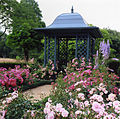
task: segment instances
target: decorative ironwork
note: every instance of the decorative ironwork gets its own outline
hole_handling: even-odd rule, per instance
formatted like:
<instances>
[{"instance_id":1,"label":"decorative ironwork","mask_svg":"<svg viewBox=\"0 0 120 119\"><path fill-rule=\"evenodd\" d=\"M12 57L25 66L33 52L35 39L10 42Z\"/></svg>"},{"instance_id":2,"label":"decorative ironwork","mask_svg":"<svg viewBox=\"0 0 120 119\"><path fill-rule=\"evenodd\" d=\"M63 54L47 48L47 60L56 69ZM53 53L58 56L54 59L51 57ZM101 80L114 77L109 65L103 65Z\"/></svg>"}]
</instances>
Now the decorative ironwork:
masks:
<instances>
[{"instance_id":1,"label":"decorative ironwork","mask_svg":"<svg viewBox=\"0 0 120 119\"><path fill-rule=\"evenodd\" d=\"M45 37L44 48L44 65L45 67L49 60L50 60L54 61L54 65L56 65L56 37Z\"/></svg>"},{"instance_id":2,"label":"decorative ironwork","mask_svg":"<svg viewBox=\"0 0 120 119\"><path fill-rule=\"evenodd\" d=\"M88 61L89 55L89 47L90 43L89 42L89 38L87 34L83 34L81 35L76 37L76 57L79 59L83 57L87 58Z\"/></svg>"},{"instance_id":3,"label":"decorative ironwork","mask_svg":"<svg viewBox=\"0 0 120 119\"><path fill-rule=\"evenodd\" d=\"M79 59L83 57L85 57L87 60L88 61L91 59L92 62L93 60L94 49L95 39L88 34L80 34L75 36L77 37L75 38L63 38L55 36L49 37L51 36L45 36L45 40L44 45L45 43L44 56L44 65L46 65L48 63L49 59L53 61L56 69L56 63L58 60L58 66L61 71L64 65L65 66L66 66L68 61L72 60L74 57L74 55L72 54L75 54L75 57ZM70 51L69 45L72 49ZM76 39L76 43L75 41ZM72 55L73 57L71 57Z\"/></svg>"},{"instance_id":4,"label":"decorative ironwork","mask_svg":"<svg viewBox=\"0 0 120 119\"><path fill-rule=\"evenodd\" d=\"M58 51L58 59L59 65L67 65L68 59L68 39L66 38L59 38L58 41L59 45L58 43L59 46Z\"/></svg>"}]
</instances>

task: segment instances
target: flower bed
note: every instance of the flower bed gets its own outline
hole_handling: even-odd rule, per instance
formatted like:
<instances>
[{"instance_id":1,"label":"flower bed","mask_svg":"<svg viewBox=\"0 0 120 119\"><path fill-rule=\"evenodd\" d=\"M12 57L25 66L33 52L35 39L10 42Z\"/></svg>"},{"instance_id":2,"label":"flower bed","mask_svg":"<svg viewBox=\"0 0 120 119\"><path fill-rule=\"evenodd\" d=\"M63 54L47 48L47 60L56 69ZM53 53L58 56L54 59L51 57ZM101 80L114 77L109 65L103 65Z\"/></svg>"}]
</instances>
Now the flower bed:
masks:
<instances>
[{"instance_id":1,"label":"flower bed","mask_svg":"<svg viewBox=\"0 0 120 119\"><path fill-rule=\"evenodd\" d=\"M48 74L42 75L38 75L43 73L41 72L46 72L46 69L42 71L41 70L45 68L41 67L40 69L40 66L37 70L28 66L28 67L21 68L20 65L15 65L15 68L11 68L7 69L2 67L0 69L0 87L1 85L0 90L0 98L4 97L7 93L17 90L21 90L23 91L40 86L46 84L52 84L50 83L54 80L48 78L46 78L50 76ZM47 77L45 76L48 75Z\"/></svg>"},{"instance_id":2,"label":"flower bed","mask_svg":"<svg viewBox=\"0 0 120 119\"><path fill-rule=\"evenodd\" d=\"M84 60L82 60L81 65L80 67L79 64L75 58L68 66L65 70L67 74L63 74L61 71L56 81L56 83L53 83L53 89L54 89L52 93L49 97L44 100L40 102L34 103L28 108L27 107L24 109L24 113L22 113L21 118L31 118L35 119L37 118L56 119L86 119L93 119L91 118L98 119L120 119L120 89L116 86L114 82L119 79L119 77L113 73L108 73L107 68L103 66L99 67L99 69L93 69L90 63L86 66ZM17 117L19 110L19 109L14 110L13 108L9 108L12 106L9 103L7 107L3 111L8 110L8 112L6 111L6 115L10 117L12 113L12 112L16 111L16 115L15 116ZM19 100L19 96L17 98L10 103L15 103L15 101ZM17 102L19 106L19 101ZM26 103L23 105L27 105ZM12 116L12 118L16 118L14 117Z\"/></svg>"}]
</instances>

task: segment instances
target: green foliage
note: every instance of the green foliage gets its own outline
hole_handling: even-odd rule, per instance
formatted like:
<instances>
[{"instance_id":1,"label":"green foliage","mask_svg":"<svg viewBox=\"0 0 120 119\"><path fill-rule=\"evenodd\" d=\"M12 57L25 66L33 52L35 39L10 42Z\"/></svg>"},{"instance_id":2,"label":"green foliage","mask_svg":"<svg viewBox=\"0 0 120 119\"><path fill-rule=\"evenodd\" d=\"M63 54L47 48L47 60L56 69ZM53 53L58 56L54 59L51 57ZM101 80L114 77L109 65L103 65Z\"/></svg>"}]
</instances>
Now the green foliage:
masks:
<instances>
[{"instance_id":1,"label":"green foliage","mask_svg":"<svg viewBox=\"0 0 120 119\"><path fill-rule=\"evenodd\" d=\"M24 84L21 88L22 88L22 92L23 91L34 88L40 86L50 84L54 81L50 80L39 80L35 79L37 80L34 79L34 83L28 85L28 83Z\"/></svg>"},{"instance_id":2,"label":"green foliage","mask_svg":"<svg viewBox=\"0 0 120 119\"><path fill-rule=\"evenodd\" d=\"M75 51L76 47L75 49L76 46L75 45L76 41L75 40L73 41L69 40L71 41L68 41L69 46L68 47L68 61L71 61L75 56Z\"/></svg>"},{"instance_id":3,"label":"green foliage","mask_svg":"<svg viewBox=\"0 0 120 119\"><path fill-rule=\"evenodd\" d=\"M24 98L23 95L20 94L18 97L19 98L17 98L11 102L8 106L9 107L6 107L7 112L5 118L8 119L20 119L25 115L23 114L27 111L26 110L32 109L32 105L30 101Z\"/></svg>"},{"instance_id":4,"label":"green foliage","mask_svg":"<svg viewBox=\"0 0 120 119\"><path fill-rule=\"evenodd\" d=\"M36 33L33 29L33 28L40 27L44 27L45 25L45 24L41 19L42 15L37 3L33 0L25 1L27 0L21 0L21 2L15 5L13 12L13 14L11 16L12 22L11 20L12 33L8 35L6 44L13 49L21 49L21 52L24 52L24 58L27 62L29 58L29 50L31 50L35 49L41 51L43 46L40 40L43 37L40 34L36 35Z\"/></svg>"},{"instance_id":5,"label":"green foliage","mask_svg":"<svg viewBox=\"0 0 120 119\"><path fill-rule=\"evenodd\" d=\"M111 59L107 61L107 65L111 70L112 68L113 72L120 76L120 60L115 60Z\"/></svg>"},{"instance_id":6,"label":"green foliage","mask_svg":"<svg viewBox=\"0 0 120 119\"><path fill-rule=\"evenodd\" d=\"M9 92L10 91L6 90L6 88L1 86L0 84L0 99L4 97L6 97L6 96Z\"/></svg>"},{"instance_id":7,"label":"green foliage","mask_svg":"<svg viewBox=\"0 0 120 119\"><path fill-rule=\"evenodd\" d=\"M29 50L31 46L32 41L30 40L32 40L30 36L31 35L30 30L31 30L31 26L27 23L23 23L19 29L18 29L14 32L12 34L8 35L7 39L8 39L6 44L10 47L12 48L16 47L14 48L20 48L20 47L24 48L27 47L28 49Z\"/></svg>"},{"instance_id":8,"label":"green foliage","mask_svg":"<svg viewBox=\"0 0 120 119\"><path fill-rule=\"evenodd\" d=\"M8 46L7 48L5 41L6 43L6 36L8 35L2 32L0 32L0 57L5 58L5 57L9 57L11 52L11 50Z\"/></svg>"},{"instance_id":9,"label":"green foliage","mask_svg":"<svg viewBox=\"0 0 120 119\"><path fill-rule=\"evenodd\" d=\"M64 106L66 109L69 102L67 102L70 98L69 94L66 93L66 87L67 83L65 83L62 79L63 75L62 77L62 74L60 74L56 81L57 82L53 84L53 92L50 96L51 99L53 100L54 104L61 103L63 106L64 104Z\"/></svg>"},{"instance_id":10,"label":"green foliage","mask_svg":"<svg viewBox=\"0 0 120 119\"><path fill-rule=\"evenodd\" d=\"M120 58L120 32L114 31L116 30L107 29L107 30L109 33L110 38L112 41L111 48L114 49L113 53L112 53L114 57L119 58Z\"/></svg>"},{"instance_id":11,"label":"green foliage","mask_svg":"<svg viewBox=\"0 0 120 119\"><path fill-rule=\"evenodd\" d=\"M5 28L5 33L6 31L6 29L10 29L11 19L11 17L15 8L15 6L19 3L15 0L1 0L0 3L0 18L1 22L0 20L0 25L4 27L2 28Z\"/></svg>"},{"instance_id":12,"label":"green foliage","mask_svg":"<svg viewBox=\"0 0 120 119\"><path fill-rule=\"evenodd\" d=\"M99 38L95 40L95 50L97 51L99 48L100 42L104 40L102 39L104 39L106 43L108 39L111 45L111 43L112 43L110 38L109 33L106 29L100 29L101 32L103 36L103 38Z\"/></svg>"},{"instance_id":13,"label":"green foliage","mask_svg":"<svg viewBox=\"0 0 120 119\"><path fill-rule=\"evenodd\" d=\"M22 59L18 56L16 56L17 61L18 60L20 60Z\"/></svg>"},{"instance_id":14,"label":"green foliage","mask_svg":"<svg viewBox=\"0 0 120 119\"><path fill-rule=\"evenodd\" d=\"M0 66L1 67L3 67L9 69L10 68L14 68L16 64L17 65L20 65L20 67L23 67L27 64L23 62L14 63L10 62L11 63L7 62L3 62L3 64L1 61Z\"/></svg>"},{"instance_id":15,"label":"green foliage","mask_svg":"<svg viewBox=\"0 0 120 119\"><path fill-rule=\"evenodd\" d=\"M57 75L57 68L56 71L53 63L50 59L48 63L45 67L41 65L37 62L36 62L33 64L29 64L30 70L31 72L34 76L35 77L40 80L55 80Z\"/></svg>"}]
</instances>

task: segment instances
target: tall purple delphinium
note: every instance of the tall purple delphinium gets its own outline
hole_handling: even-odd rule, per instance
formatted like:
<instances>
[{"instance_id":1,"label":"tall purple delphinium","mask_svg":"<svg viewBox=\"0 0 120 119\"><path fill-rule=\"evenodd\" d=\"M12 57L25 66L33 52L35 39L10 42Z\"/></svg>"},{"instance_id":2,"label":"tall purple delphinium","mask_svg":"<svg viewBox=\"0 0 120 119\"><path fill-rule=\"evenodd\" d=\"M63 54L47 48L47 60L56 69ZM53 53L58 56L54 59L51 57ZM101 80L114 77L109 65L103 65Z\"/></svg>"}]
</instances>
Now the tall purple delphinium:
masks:
<instances>
[{"instance_id":1,"label":"tall purple delphinium","mask_svg":"<svg viewBox=\"0 0 120 119\"><path fill-rule=\"evenodd\" d=\"M103 59L103 63L102 64L106 63L105 62L105 59L106 61L109 57L110 53L110 46L109 41L108 39L106 44L104 40L100 43L100 52L102 53Z\"/></svg>"}]
</instances>

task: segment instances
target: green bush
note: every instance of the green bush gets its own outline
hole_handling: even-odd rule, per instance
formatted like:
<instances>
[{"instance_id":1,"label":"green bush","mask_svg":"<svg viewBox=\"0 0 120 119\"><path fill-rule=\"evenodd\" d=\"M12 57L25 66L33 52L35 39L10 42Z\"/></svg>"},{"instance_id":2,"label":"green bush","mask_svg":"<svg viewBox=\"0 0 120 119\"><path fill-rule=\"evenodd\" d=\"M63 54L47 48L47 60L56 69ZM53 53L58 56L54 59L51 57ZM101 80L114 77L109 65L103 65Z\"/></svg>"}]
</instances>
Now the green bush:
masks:
<instances>
[{"instance_id":1,"label":"green bush","mask_svg":"<svg viewBox=\"0 0 120 119\"><path fill-rule=\"evenodd\" d=\"M19 98L17 98L10 103L6 108L7 112L5 118L6 119L21 119L24 115L24 114L27 110L32 109L32 103L28 100L23 97L24 96L20 94L18 97Z\"/></svg>"},{"instance_id":2,"label":"green bush","mask_svg":"<svg viewBox=\"0 0 120 119\"><path fill-rule=\"evenodd\" d=\"M113 72L120 76L120 60L114 60L110 59L107 63L107 66L111 69L115 71Z\"/></svg>"},{"instance_id":3,"label":"green bush","mask_svg":"<svg viewBox=\"0 0 120 119\"><path fill-rule=\"evenodd\" d=\"M22 86L22 91L23 91L34 88L40 86L47 84L50 84L54 81L50 80L34 80L34 83L30 85L27 84Z\"/></svg>"},{"instance_id":4,"label":"green bush","mask_svg":"<svg viewBox=\"0 0 120 119\"><path fill-rule=\"evenodd\" d=\"M20 56L16 56L17 61L18 60L21 60Z\"/></svg>"},{"instance_id":5,"label":"green bush","mask_svg":"<svg viewBox=\"0 0 120 119\"><path fill-rule=\"evenodd\" d=\"M5 63L0 63L0 67L3 67L9 69L10 68L14 68L16 64L17 65L21 65L19 66L22 67L26 65L26 63L21 63L23 62L19 63L13 63L9 62L11 63L7 62L8 63L3 62Z\"/></svg>"},{"instance_id":6,"label":"green bush","mask_svg":"<svg viewBox=\"0 0 120 119\"><path fill-rule=\"evenodd\" d=\"M0 99L6 96L9 92L9 91L4 88L6 87L2 87L0 84Z\"/></svg>"}]
</instances>

